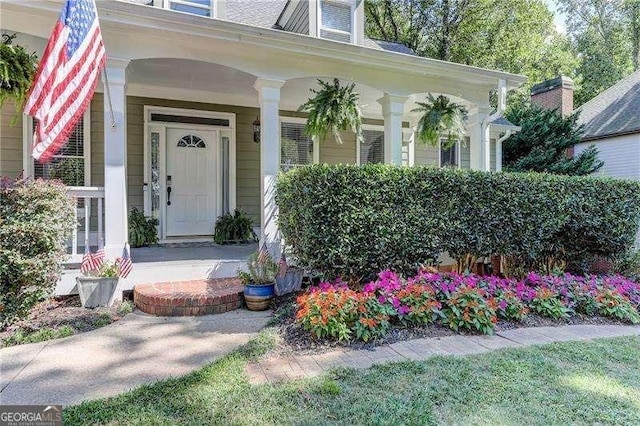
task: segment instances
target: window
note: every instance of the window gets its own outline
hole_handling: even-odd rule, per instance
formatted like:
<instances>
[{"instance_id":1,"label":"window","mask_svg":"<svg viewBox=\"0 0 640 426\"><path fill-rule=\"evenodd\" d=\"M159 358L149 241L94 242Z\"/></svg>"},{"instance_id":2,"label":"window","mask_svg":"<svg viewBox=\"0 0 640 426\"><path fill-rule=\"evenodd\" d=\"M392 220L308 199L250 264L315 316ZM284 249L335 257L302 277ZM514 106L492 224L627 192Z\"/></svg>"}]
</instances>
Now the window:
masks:
<instances>
[{"instance_id":1,"label":"window","mask_svg":"<svg viewBox=\"0 0 640 426\"><path fill-rule=\"evenodd\" d=\"M353 41L353 11L351 3L347 1L333 0L334 1L320 0L319 21L320 37L337 41L345 42L349 43Z\"/></svg>"},{"instance_id":2,"label":"window","mask_svg":"<svg viewBox=\"0 0 640 426\"><path fill-rule=\"evenodd\" d=\"M359 164L367 164L384 163L384 131L382 130L363 129L363 141L360 145L359 160Z\"/></svg>"},{"instance_id":3,"label":"window","mask_svg":"<svg viewBox=\"0 0 640 426\"><path fill-rule=\"evenodd\" d=\"M445 139L441 139L440 152L440 167L457 168L459 165L459 143L457 142L448 148L444 148L443 145L446 141Z\"/></svg>"},{"instance_id":4,"label":"window","mask_svg":"<svg viewBox=\"0 0 640 426\"><path fill-rule=\"evenodd\" d=\"M88 130L89 124L88 111L82 120L79 121L70 135L68 142L64 145L60 151L53 156L50 162L42 164L30 157L32 168L34 178L55 179L62 181L67 186L89 186L89 134ZM35 120L32 120L31 133L28 137L29 144L27 146L31 145L33 134L36 124Z\"/></svg>"},{"instance_id":5,"label":"window","mask_svg":"<svg viewBox=\"0 0 640 426\"><path fill-rule=\"evenodd\" d=\"M215 17L214 5L215 6L214 0L154 0L154 5L159 6L176 11L208 17Z\"/></svg>"},{"instance_id":6,"label":"window","mask_svg":"<svg viewBox=\"0 0 640 426\"><path fill-rule=\"evenodd\" d=\"M304 123L288 122L281 122L281 128L280 161L282 171L287 171L295 167L314 163L314 145L313 141L304 131Z\"/></svg>"},{"instance_id":7,"label":"window","mask_svg":"<svg viewBox=\"0 0 640 426\"><path fill-rule=\"evenodd\" d=\"M177 143L177 147L198 148L206 148L206 142L199 137L195 135L188 135L181 138Z\"/></svg>"}]
</instances>

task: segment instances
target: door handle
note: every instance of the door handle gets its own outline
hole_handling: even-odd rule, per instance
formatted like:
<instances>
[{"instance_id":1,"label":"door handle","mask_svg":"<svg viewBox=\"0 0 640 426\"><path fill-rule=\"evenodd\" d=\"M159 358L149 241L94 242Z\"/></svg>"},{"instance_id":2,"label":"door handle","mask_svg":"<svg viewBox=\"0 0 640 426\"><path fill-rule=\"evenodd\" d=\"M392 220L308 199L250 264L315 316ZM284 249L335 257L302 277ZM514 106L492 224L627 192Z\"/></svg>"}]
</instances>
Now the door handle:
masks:
<instances>
[{"instance_id":1,"label":"door handle","mask_svg":"<svg viewBox=\"0 0 640 426\"><path fill-rule=\"evenodd\" d=\"M170 198L172 189L169 185L167 188L167 205L169 206L171 205L171 201Z\"/></svg>"}]
</instances>

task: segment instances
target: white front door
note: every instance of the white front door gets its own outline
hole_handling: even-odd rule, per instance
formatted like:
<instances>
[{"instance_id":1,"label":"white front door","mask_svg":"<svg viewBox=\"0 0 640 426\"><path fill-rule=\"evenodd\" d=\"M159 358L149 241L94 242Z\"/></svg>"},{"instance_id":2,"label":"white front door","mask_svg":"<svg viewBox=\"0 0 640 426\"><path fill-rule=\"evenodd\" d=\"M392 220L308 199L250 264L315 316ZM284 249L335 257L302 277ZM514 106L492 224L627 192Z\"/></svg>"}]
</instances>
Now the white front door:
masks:
<instances>
[{"instance_id":1,"label":"white front door","mask_svg":"<svg viewBox=\"0 0 640 426\"><path fill-rule=\"evenodd\" d=\"M216 195L217 186L216 177L218 176L216 156L218 142L218 131L183 128L168 128L166 138L167 148L166 187L167 191L166 216L166 234L171 237L182 236L197 236L212 235L215 220L217 216Z\"/></svg>"}]
</instances>

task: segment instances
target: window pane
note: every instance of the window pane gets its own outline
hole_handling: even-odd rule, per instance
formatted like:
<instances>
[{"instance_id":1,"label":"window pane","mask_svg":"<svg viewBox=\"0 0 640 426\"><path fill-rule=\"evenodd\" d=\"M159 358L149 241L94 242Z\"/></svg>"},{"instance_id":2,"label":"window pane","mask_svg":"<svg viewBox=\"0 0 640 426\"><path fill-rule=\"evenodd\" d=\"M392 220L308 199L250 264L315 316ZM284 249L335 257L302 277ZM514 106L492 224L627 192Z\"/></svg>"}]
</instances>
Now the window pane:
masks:
<instances>
[{"instance_id":1,"label":"window pane","mask_svg":"<svg viewBox=\"0 0 640 426\"><path fill-rule=\"evenodd\" d=\"M80 119L71 133L68 140L59 151L54 156L50 162L46 164L41 164L34 159L33 167L34 178L51 179L61 180L66 186L85 186L84 161L84 120ZM33 126L32 128L35 132L36 124L36 120L33 120Z\"/></svg>"},{"instance_id":2,"label":"window pane","mask_svg":"<svg viewBox=\"0 0 640 426\"><path fill-rule=\"evenodd\" d=\"M441 160L441 167L455 167L458 165L457 150L457 143L450 147L445 149L441 148L440 152Z\"/></svg>"},{"instance_id":3,"label":"window pane","mask_svg":"<svg viewBox=\"0 0 640 426\"><path fill-rule=\"evenodd\" d=\"M339 30L351 33L351 8L349 4L338 2L326 1L322 1L321 5L322 9L321 11L322 19L322 27Z\"/></svg>"},{"instance_id":4,"label":"window pane","mask_svg":"<svg viewBox=\"0 0 640 426\"><path fill-rule=\"evenodd\" d=\"M34 177L39 178L61 180L66 186L84 186L84 158L74 158L54 157L48 164L41 164L37 162L34 165Z\"/></svg>"},{"instance_id":5,"label":"window pane","mask_svg":"<svg viewBox=\"0 0 640 426\"><path fill-rule=\"evenodd\" d=\"M365 164L384 163L384 132L379 130L363 130L363 137L364 139L360 147L360 164Z\"/></svg>"},{"instance_id":6,"label":"window pane","mask_svg":"<svg viewBox=\"0 0 640 426\"><path fill-rule=\"evenodd\" d=\"M153 113L151 116L151 121L158 122L167 122L178 123L197 124L228 127L230 126L230 121L227 119L216 118L200 117L183 116L179 115L161 114Z\"/></svg>"},{"instance_id":7,"label":"window pane","mask_svg":"<svg viewBox=\"0 0 640 426\"><path fill-rule=\"evenodd\" d=\"M211 5L210 0L187 0L186 2L194 4L192 5L180 4L171 2L170 9L177 11L184 12L207 17L211 16L211 11L210 7ZM206 8L196 6L198 5L206 6Z\"/></svg>"},{"instance_id":8,"label":"window pane","mask_svg":"<svg viewBox=\"0 0 640 426\"><path fill-rule=\"evenodd\" d=\"M160 180L159 159L159 155L160 133L156 132L152 132L151 136L151 201L152 217L159 218L160 200Z\"/></svg>"},{"instance_id":9,"label":"window pane","mask_svg":"<svg viewBox=\"0 0 640 426\"><path fill-rule=\"evenodd\" d=\"M313 140L305 134L304 129L305 125L301 123L281 123L281 167L284 172L294 167L313 163Z\"/></svg>"},{"instance_id":10,"label":"window pane","mask_svg":"<svg viewBox=\"0 0 640 426\"><path fill-rule=\"evenodd\" d=\"M225 214L230 212L229 203L229 144L230 138L227 136L222 136L221 139L222 170L222 213Z\"/></svg>"}]
</instances>

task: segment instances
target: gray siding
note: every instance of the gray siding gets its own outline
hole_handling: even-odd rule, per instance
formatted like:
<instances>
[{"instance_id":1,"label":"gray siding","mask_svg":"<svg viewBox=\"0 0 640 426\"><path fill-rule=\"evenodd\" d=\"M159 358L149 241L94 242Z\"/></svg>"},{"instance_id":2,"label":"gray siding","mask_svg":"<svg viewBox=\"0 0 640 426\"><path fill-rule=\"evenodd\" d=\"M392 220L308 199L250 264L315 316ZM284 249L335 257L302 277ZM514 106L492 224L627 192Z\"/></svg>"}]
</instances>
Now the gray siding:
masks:
<instances>
[{"instance_id":1,"label":"gray siding","mask_svg":"<svg viewBox=\"0 0 640 426\"><path fill-rule=\"evenodd\" d=\"M0 176L16 177L23 171L23 146L22 123L22 116L20 115L14 125L12 121L16 115L15 104L11 101L6 101L0 110Z\"/></svg>"},{"instance_id":2,"label":"gray siding","mask_svg":"<svg viewBox=\"0 0 640 426\"><path fill-rule=\"evenodd\" d=\"M283 28L285 31L309 35L309 1L299 1L295 7L294 11L292 15L288 21L284 23Z\"/></svg>"},{"instance_id":3,"label":"gray siding","mask_svg":"<svg viewBox=\"0 0 640 426\"><path fill-rule=\"evenodd\" d=\"M496 139L490 139L490 170L492 171L496 171Z\"/></svg>"}]
</instances>

